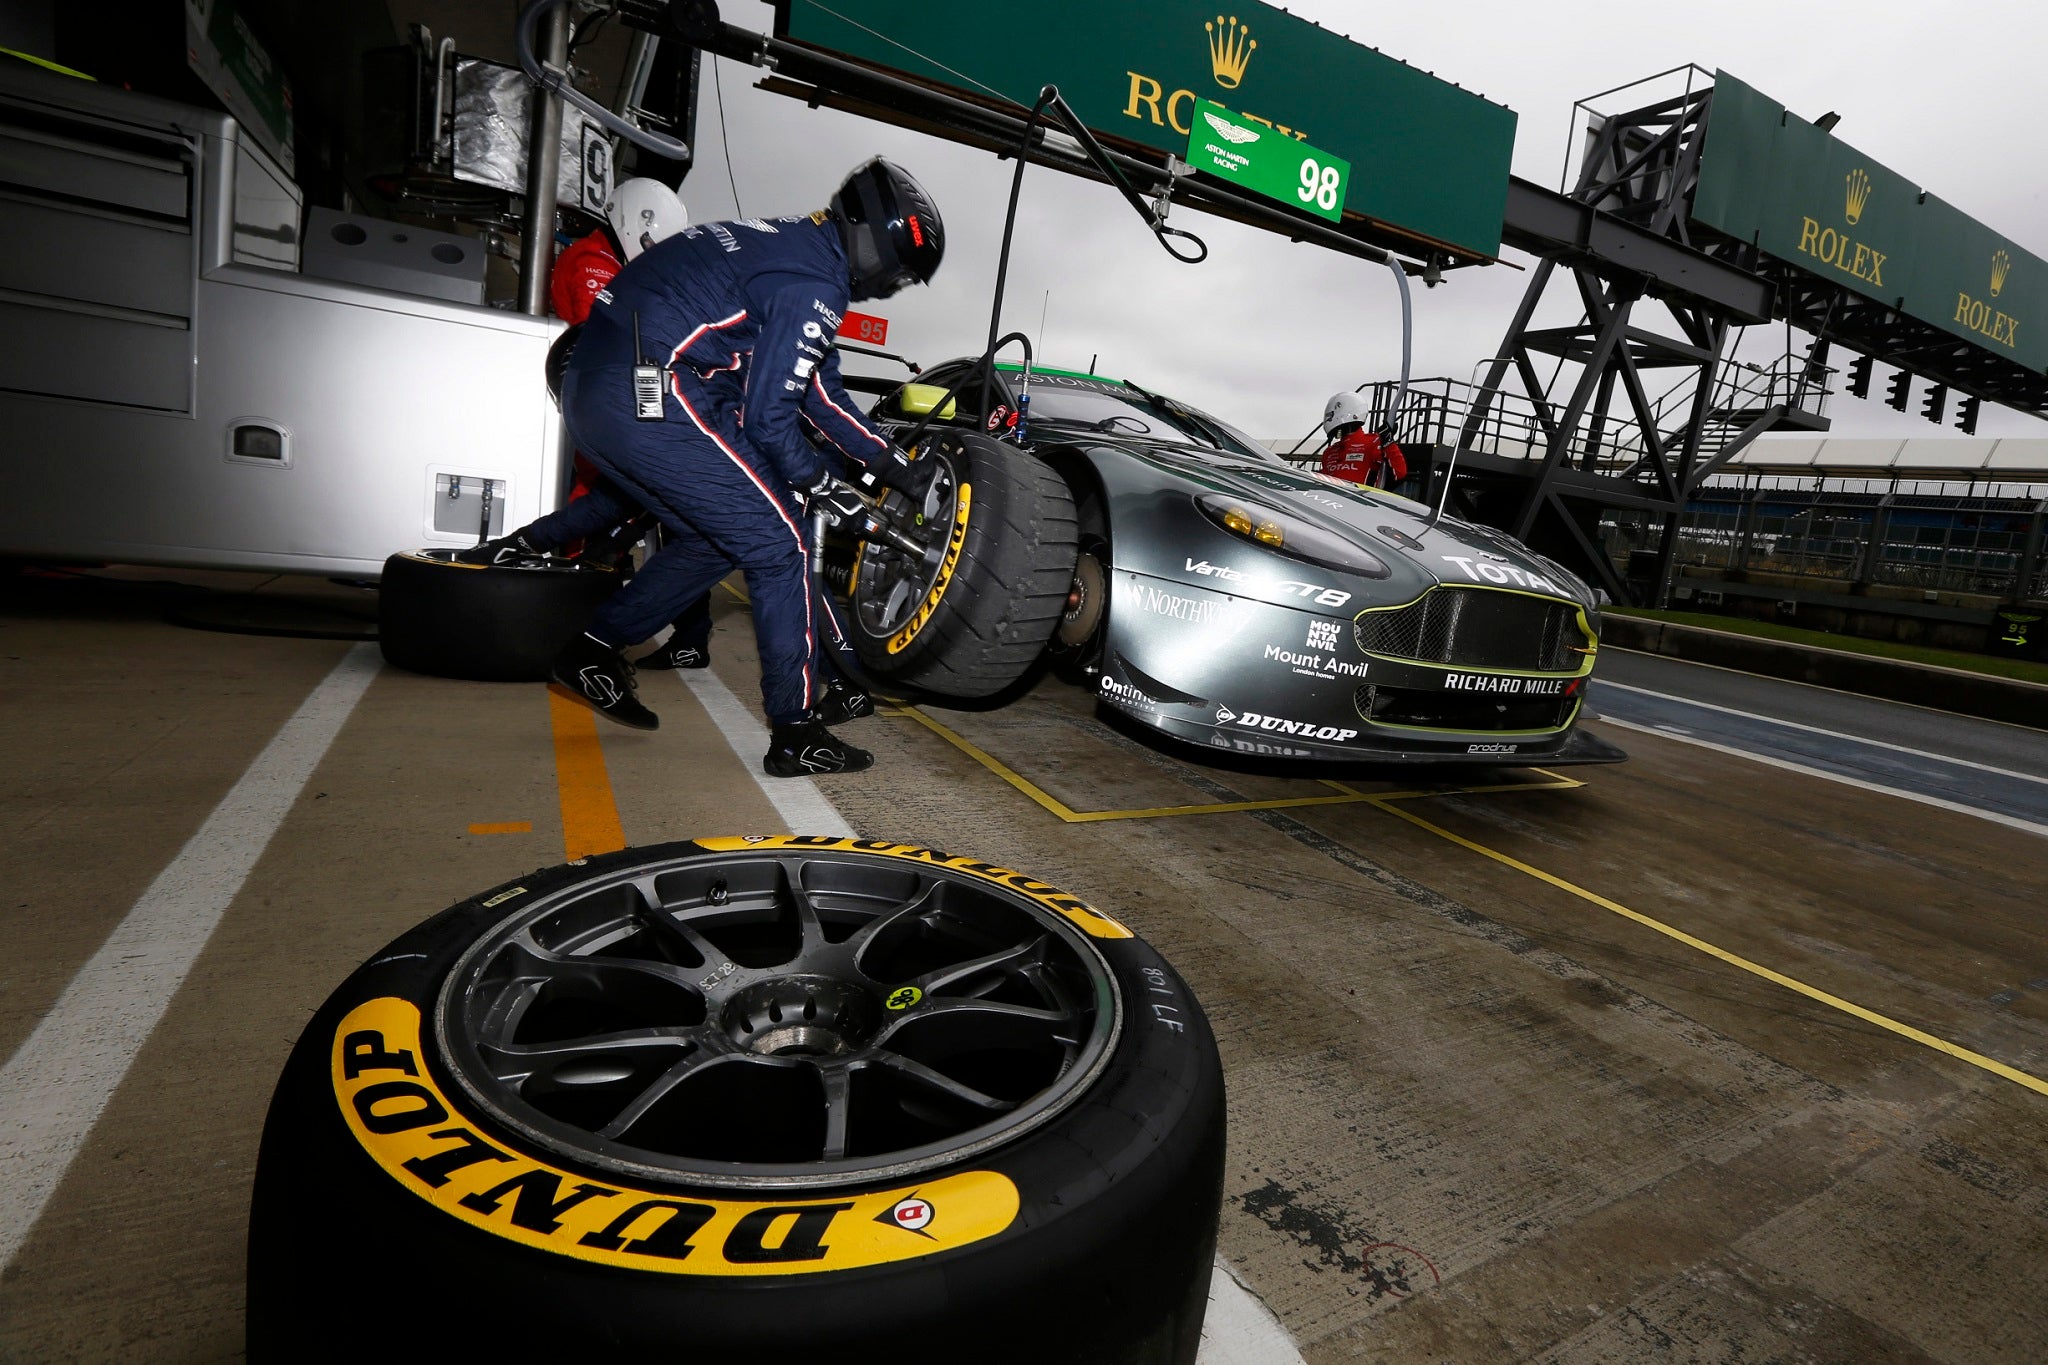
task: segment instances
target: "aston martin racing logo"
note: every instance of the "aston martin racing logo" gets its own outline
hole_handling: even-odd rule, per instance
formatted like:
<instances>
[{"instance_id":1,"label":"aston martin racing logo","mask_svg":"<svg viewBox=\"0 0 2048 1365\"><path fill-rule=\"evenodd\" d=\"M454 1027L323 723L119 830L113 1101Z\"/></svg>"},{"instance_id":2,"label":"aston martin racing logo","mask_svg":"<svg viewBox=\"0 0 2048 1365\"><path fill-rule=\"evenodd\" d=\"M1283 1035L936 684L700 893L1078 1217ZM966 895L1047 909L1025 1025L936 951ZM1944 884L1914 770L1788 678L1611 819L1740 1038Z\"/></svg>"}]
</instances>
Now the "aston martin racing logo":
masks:
<instances>
[{"instance_id":1,"label":"aston martin racing logo","mask_svg":"<svg viewBox=\"0 0 2048 1365\"><path fill-rule=\"evenodd\" d=\"M1234 144L1243 144L1258 141L1261 135L1250 129L1242 127L1219 117L1212 112L1204 111L1203 117L1219 136Z\"/></svg>"}]
</instances>

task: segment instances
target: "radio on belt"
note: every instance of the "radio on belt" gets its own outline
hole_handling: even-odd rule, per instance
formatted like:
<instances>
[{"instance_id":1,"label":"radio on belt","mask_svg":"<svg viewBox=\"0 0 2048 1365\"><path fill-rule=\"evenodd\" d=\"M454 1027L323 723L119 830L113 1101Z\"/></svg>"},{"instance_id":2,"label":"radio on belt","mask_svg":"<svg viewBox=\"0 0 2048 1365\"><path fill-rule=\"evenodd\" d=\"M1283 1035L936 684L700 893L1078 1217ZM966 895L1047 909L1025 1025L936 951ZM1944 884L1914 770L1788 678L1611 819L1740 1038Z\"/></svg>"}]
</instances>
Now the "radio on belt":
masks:
<instances>
[{"instance_id":1,"label":"radio on belt","mask_svg":"<svg viewBox=\"0 0 2048 1365\"><path fill-rule=\"evenodd\" d=\"M634 327L636 363L632 370L632 386L636 409L636 419L642 421L658 421L664 418L662 368L648 363L642 347L638 313L634 312Z\"/></svg>"}]
</instances>

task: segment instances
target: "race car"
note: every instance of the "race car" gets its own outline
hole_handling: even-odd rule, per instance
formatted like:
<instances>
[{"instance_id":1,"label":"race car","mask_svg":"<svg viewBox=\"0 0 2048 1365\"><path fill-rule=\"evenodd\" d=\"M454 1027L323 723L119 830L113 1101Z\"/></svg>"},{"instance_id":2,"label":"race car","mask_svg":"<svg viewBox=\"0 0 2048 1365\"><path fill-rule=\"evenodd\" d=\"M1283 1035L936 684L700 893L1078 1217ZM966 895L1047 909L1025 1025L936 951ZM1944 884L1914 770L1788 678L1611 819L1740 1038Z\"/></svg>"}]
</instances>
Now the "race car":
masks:
<instances>
[{"instance_id":1,"label":"race car","mask_svg":"<svg viewBox=\"0 0 2048 1365\"><path fill-rule=\"evenodd\" d=\"M1598 648L1598 601L1582 580L1503 533L1448 517L1399 495L1294 467L1220 420L1124 379L968 359L936 366L878 398L870 415L888 434L944 467L920 508L891 492L881 506L886 533L869 535L827 570L850 600L853 644L868 675L945 697L989 697L1015 685L1049 649L1069 676L1086 679L1104 704L1163 734L1216 751L1288 762L1552 764L1619 761L1624 753L1577 728Z\"/></svg>"}]
</instances>

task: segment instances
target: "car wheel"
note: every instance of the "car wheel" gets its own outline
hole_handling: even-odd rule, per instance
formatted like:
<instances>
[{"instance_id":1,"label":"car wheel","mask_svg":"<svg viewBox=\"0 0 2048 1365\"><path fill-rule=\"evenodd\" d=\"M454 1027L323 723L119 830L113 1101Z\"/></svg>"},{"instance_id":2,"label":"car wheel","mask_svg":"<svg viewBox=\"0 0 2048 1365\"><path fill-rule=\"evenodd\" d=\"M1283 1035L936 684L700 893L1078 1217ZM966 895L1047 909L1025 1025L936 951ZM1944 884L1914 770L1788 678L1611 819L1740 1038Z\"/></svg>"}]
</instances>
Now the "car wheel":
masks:
<instances>
[{"instance_id":1,"label":"car wheel","mask_svg":"<svg viewBox=\"0 0 2048 1365\"><path fill-rule=\"evenodd\" d=\"M434 549L396 554L385 561L379 596L379 642L384 659L398 667L434 676L495 681L545 681L553 657L588 621L592 613L622 582L610 568L584 561L532 557L504 565L474 566L453 561L452 551Z\"/></svg>"},{"instance_id":2,"label":"car wheel","mask_svg":"<svg viewBox=\"0 0 2048 1365\"><path fill-rule=\"evenodd\" d=\"M979 698L999 692L1021 678L1052 637L1065 609L1077 555L1078 529L1073 496L1057 472L1028 452L973 433L947 432L925 441L918 458L939 458L947 470L927 495L923 521L936 532L921 559L875 540L862 547L853 582L853 637L862 665L872 676L950 697Z\"/></svg>"},{"instance_id":3,"label":"car wheel","mask_svg":"<svg viewBox=\"0 0 2048 1365\"><path fill-rule=\"evenodd\" d=\"M845 837L715 838L625 851L538 873L454 906L378 952L318 1010L286 1064L265 1124L250 1215L248 1322L250 1359L642 1355L686 1361L1076 1360L1186 1365L1197 1353L1220 1203L1224 1128L1221 1069L1205 1017L1170 965L1115 920L1026 875L920 848Z\"/></svg>"}]
</instances>

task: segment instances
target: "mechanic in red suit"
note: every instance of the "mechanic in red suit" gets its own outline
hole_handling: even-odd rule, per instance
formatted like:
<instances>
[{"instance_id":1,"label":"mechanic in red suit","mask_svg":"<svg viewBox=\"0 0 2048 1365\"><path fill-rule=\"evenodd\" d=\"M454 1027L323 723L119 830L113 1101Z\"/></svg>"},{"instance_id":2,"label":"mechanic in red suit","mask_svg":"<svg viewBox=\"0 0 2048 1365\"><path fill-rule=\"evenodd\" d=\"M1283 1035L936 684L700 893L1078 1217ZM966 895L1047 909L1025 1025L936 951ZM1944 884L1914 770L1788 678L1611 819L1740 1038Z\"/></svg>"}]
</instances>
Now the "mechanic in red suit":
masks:
<instances>
[{"instance_id":1,"label":"mechanic in red suit","mask_svg":"<svg viewBox=\"0 0 2048 1365\"><path fill-rule=\"evenodd\" d=\"M563 364L575 331L587 320L596 296L625 266L648 247L687 226L687 211L673 190L656 179L634 178L617 183L605 204L605 223L570 244L557 256L548 281L552 310L572 327L557 347ZM526 555L554 553L620 527L643 511L638 504L608 481L579 454L569 504L504 537L456 554L458 561L482 564L509 562ZM699 668L707 666L711 620L707 594L692 600L674 620L671 634L660 650L639 662L649 668ZM558 352L550 352L551 370ZM559 381L551 374L551 389Z\"/></svg>"},{"instance_id":2,"label":"mechanic in red suit","mask_svg":"<svg viewBox=\"0 0 2048 1365\"><path fill-rule=\"evenodd\" d=\"M1407 478L1406 460L1398 445L1369 428L1370 412L1362 396L1346 390L1333 396L1326 406L1322 425L1330 442L1320 454L1322 474L1360 484L1389 487Z\"/></svg>"}]
</instances>

